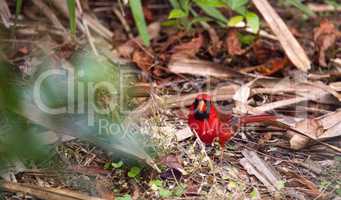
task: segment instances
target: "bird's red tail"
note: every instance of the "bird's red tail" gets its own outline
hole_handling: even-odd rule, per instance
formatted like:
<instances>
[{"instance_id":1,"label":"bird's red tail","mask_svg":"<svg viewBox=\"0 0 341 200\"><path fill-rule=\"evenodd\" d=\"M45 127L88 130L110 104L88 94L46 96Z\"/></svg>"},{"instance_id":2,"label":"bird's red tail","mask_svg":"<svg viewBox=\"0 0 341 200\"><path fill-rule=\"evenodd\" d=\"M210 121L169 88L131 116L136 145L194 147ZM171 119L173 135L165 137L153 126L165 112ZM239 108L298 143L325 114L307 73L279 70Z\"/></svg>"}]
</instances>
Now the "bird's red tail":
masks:
<instances>
[{"instance_id":1,"label":"bird's red tail","mask_svg":"<svg viewBox=\"0 0 341 200\"><path fill-rule=\"evenodd\" d=\"M260 115L255 115L243 116L239 118L239 124L241 125L251 123L264 122L268 122L275 121L279 118L277 116L268 114L262 114Z\"/></svg>"}]
</instances>

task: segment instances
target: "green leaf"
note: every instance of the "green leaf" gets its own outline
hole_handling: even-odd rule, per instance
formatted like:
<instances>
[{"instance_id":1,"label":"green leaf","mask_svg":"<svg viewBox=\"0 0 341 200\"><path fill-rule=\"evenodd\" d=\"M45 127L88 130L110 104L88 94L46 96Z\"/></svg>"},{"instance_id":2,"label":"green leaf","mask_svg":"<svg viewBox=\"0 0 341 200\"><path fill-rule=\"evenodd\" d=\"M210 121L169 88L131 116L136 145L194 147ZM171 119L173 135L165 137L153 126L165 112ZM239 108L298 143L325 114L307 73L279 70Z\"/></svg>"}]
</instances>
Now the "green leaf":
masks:
<instances>
[{"instance_id":1,"label":"green leaf","mask_svg":"<svg viewBox=\"0 0 341 200\"><path fill-rule=\"evenodd\" d=\"M109 170L113 167L112 166L111 163L105 163L104 168L104 169Z\"/></svg>"},{"instance_id":2,"label":"green leaf","mask_svg":"<svg viewBox=\"0 0 341 200\"><path fill-rule=\"evenodd\" d=\"M240 34L239 37L239 39L243 46L244 45L251 45L254 41L256 38L256 36L252 35L244 35Z\"/></svg>"},{"instance_id":3,"label":"green leaf","mask_svg":"<svg viewBox=\"0 0 341 200\"><path fill-rule=\"evenodd\" d=\"M233 181L229 181L228 186L229 189L234 189L238 187L238 186L237 182Z\"/></svg>"},{"instance_id":4,"label":"green leaf","mask_svg":"<svg viewBox=\"0 0 341 200\"><path fill-rule=\"evenodd\" d=\"M176 0L169 0L169 1L171 4L173 8L178 9L180 8L180 5L178 1Z\"/></svg>"},{"instance_id":5,"label":"green leaf","mask_svg":"<svg viewBox=\"0 0 341 200\"><path fill-rule=\"evenodd\" d=\"M252 192L250 194L250 198L253 199L257 199L258 197L258 193L256 188L253 188Z\"/></svg>"},{"instance_id":6,"label":"green leaf","mask_svg":"<svg viewBox=\"0 0 341 200\"><path fill-rule=\"evenodd\" d=\"M170 13L168 17L168 19L173 19L186 17L189 15L182 10L180 9L173 9Z\"/></svg>"},{"instance_id":7,"label":"green leaf","mask_svg":"<svg viewBox=\"0 0 341 200\"><path fill-rule=\"evenodd\" d=\"M69 15L69 20L71 33L75 35L76 33L76 4L75 0L67 0L67 3Z\"/></svg>"},{"instance_id":8,"label":"green leaf","mask_svg":"<svg viewBox=\"0 0 341 200\"><path fill-rule=\"evenodd\" d=\"M288 3L294 6L304 13L305 14L311 17L313 16L317 16L315 14L310 8L305 5L299 0L287 0L287 4Z\"/></svg>"},{"instance_id":9,"label":"green leaf","mask_svg":"<svg viewBox=\"0 0 341 200\"><path fill-rule=\"evenodd\" d=\"M235 26L244 20L244 16L238 15L239 16L235 16L231 18L230 19L228 23L228 26L233 27Z\"/></svg>"},{"instance_id":10,"label":"green leaf","mask_svg":"<svg viewBox=\"0 0 341 200\"><path fill-rule=\"evenodd\" d=\"M174 195L178 197L181 197L186 191L186 185L182 184L180 185L178 185L174 190Z\"/></svg>"},{"instance_id":11,"label":"green leaf","mask_svg":"<svg viewBox=\"0 0 341 200\"><path fill-rule=\"evenodd\" d=\"M159 193L161 198L166 198L172 196L172 192L169 190L163 188L159 188Z\"/></svg>"},{"instance_id":12,"label":"green leaf","mask_svg":"<svg viewBox=\"0 0 341 200\"><path fill-rule=\"evenodd\" d=\"M224 7L226 4L220 0L195 0L196 4L197 3L211 7Z\"/></svg>"},{"instance_id":13,"label":"green leaf","mask_svg":"<svg viewBox=\"0 0 341 200\"><path fill-rule=\"evenodd\" d=\"M116 163L111 163L112 167L116 169L121 168L122 167L124 163L121 161L120 161Z\"/></svg>"},{"instance_id":14,"label":"green leaf","mask_svg":"<svg viewBox=\"0 0 341 200\"><path fill-rule=\"evenodd\" d=\"M190 0L179 0L179 2L181 9L185 11L187 13L188 13L191 7L191 4Z\"/></svg>"},{"instance_id":15,"label":"green leaf","mask_svg":"<svg viewBox=\"0 0 341 200\"><path fill-rule=\"evenodd\" d=\"M159 190L160 187L161 189L163 185L161 184L163 184L161 180L152 180L149 182L149 187L150 185L151 189L157 191L155 190Z\"/></svg>"},{"instance_id":16,"label":"green leaf","mask_svg":"<svg viewBox=\"0 0 341 200\"><path fill-rule=\"evenodd\" d=\"M245 7L248 2L248 0L225 0L225 1L232 10L236 10L242 8L240 7Z\"/></svg>"},{"instance_id":17,"label":"green leaf","mask_svg":"<svg viewBox=\"0 0 341 200\"><path fill-rule=\"evenodd\" d=\"M16 17L18 17L21 11L22 7L22 0L16 0L16 10L15 14L16 12Z\"/></svg>"},{"instance_id":18,"label":"green leaf","mask_svg":"<svg viewBox=\"0 0 341 200\"><path fill-rule=\"evenodd\" d=\"M213 7L210 7L200 3L201 2L196 2L196 3L207 15L216 19L224 23L225 24L227 24L228 21L222 13L221 15L221 12L217 9Z\"/></svg>"},{"instance_id":19,"label":"green leaf","mask_svg":"<svg viewBox=\"0 0 341 200\"><path fill-rule=\"evenodd\" d=\"M123 195L125 196L119 197L114 198L117 200L132 200L131 196L128 194Z\"/></svg>"},{"instance_id":20,"label":"green leaf","mask_svg":"<svg viewBox=\"0 0 341 200\"><path fill-rule=\"evenodd\" d=\"M158 179L154 180L151 180L149 183L149 185L154 185L158 187L162 187L162 181Z\"/></svg>"},{"instance_id":21,"label":"green leaf","mask_svg":"<svg viewBox=\"0 0 341 200\"><path fill-rule=\"evenodd\" d=\"M140 173L141 171L141 169L140 168L135 166L136 167L132 167L128 173L128 177L133 178L137 177Z\"/></svg>"},{"instance_id":22,"label":"green leaf","mask_svg":"<svg viewBox=\"0 0 341 200\"><path fill-rule=\"evenodd\" d=\"M166 26L167 27L171 26L175 26L179 23L178 22L177 20L168 20L161 22L161 26Z\"/></svg>"},{"instance_id":23,"label":"green leaf","mask_svg":"<svg viewBox=\"0 0 341 200\"><path fill-rule=\"evenodd\" d=\"M136 25L140 36L143 42L146 46L149 46L150 44L150 38L149 34L147 30L147 26L145 20L141 2L141 0L129 0L129 5L132 12L135 23L135 25Z\"/></svg>"},{"instance_id":24,"label":"green leaf","mask_svg":"<svg viewBox=\"0 0 341 200\"><path fill-rule=\"evenodd\" d=\"M335 190L337 196L341 197L341 188L339 188Z\"/></svg>"},{"instance_id":25,"label":"green leaf","mask_svg":"<svg viewBox=\"0 0 341 200\"><path fill-rule=\"evenodd\" d=\"M246 17L247 25L251 28L254 33L257 33L260 27L260 22L259 18L256 13L251 12L247 12L245 16Z\"/></svg>"}]
</instances>

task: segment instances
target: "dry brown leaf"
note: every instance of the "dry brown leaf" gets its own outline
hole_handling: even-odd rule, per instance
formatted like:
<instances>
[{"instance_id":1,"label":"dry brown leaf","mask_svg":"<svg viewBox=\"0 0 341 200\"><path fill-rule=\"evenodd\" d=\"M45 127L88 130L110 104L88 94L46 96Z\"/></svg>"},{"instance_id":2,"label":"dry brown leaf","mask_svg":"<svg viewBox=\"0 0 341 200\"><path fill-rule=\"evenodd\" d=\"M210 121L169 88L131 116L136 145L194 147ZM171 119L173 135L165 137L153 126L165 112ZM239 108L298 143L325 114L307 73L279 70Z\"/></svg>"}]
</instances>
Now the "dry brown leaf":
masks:
<instances>
[{"instance_id":1,"label":"dry brown leaf","mask_svg":"<svg viewBox=\"0 0 341 200\"><path fill-rule=\"evenodd\" d=\"M266 76L270 76L276 73L285 67L286 67L289 61L287 58L273 58L264 64L258 65L259 66L246 67L246 68L239 70L242 72L248 72L257 71Z\"/></svg>"},{"instance_id":2,"label":"dry brown leaf","mask_svg":"<svg viewBox=\"0 0 341 200\"><path fill-rule=\"evenodd\" d=\"M232 56L239 55L241 55L246 51L242 49L241 44L238 37L238 33L237 29L230 29L228 32L225 43L226 43L228 54Z\"/></svg>"},{"instance_id":3,"label":"dry brown leaf","mask_svg":"<svg viewBox=\"0 0 341 200\"><path fill-rule=\"evenodd\" d=\"M213 29L210 25L207 29L208 33L209 33L210 41L210 46L208 47L208 51L212 56L216 56L219 52L221 52L223 44L214 28Z\"/></svg>"},{"instance_id":4,"label":"dry brown leaf","mask_svg":"<svg viewBox=\"0 0 341 200\"><path fill-rule=\"evenodd\" d=\"M168 155L164 157L163 156L160 160L160 164L161 163L172 169L175 169L179 171L184 175L186 174L186 171L183 169L182 162L179 157L180 156L174 155Z\"/></svg>"},{"instance_id":5,"label":"dry brown leaf","mask_svg":"<svg viewBox=\"0 0 341 200\"><path fill-rule=\"evenodd\" d=\"M132 60L139 68L145 72L149 72L153 64L154 60L149 54L144 51L140 50L135 50L132 57Z\"/></svg>"},{"instance_id":6,"label":"dry brown leaf","mask_svg":"<svg viewBox=\"0 0 341 200\"><path fill-rule=\"evenodd\" d=\"M139 44L140 45L142 46L142 43L140 38L136 37L136 38L131 39L126 42L118 47L116 48L117 52L113 52L117 54L118 54L118 56L125 58L131 58L133 52L138 48L140 48ZM151 40L155 38L159 35L160 31L160 23L158 22L154 22L156 23L152 23L148 26L147 30Z\"/></svg>"},{"instance_id":7,"label":"dry brown leaf","mask_svg":"<svg viewBox=\"0 0 341 200\"><path fill-rule=\"evenodd\" d=\"M341 135L341 111L337 111L317 118L311 119L307 119L299 122L295 124L295 129L306 134L315 139L321 141L335 137L337 137ZM296 149L301 149L305 147L312 141L310 138L300 135L298 135L290 131L287 133L294 135L291 139L290 142L291 148Z\"/></svg>"},{"instance_id":8,"label":"dry brown leaf","mask_svg":"<svg viewBox=\"0 0 341 200\"><path fill-rule=\"evenodd\" d=\"M253 2L264 18L269 25L272 31L274 32L291 62L298 68L303 71L308 71L311 67L311 63L305 52L290 31L284 22L272 7L267 0L253 0Z\"/></svg>"},{"instance_id":9,"label":"dry brown leaf","mask_svg":"<svg viewBox=\"0 0 341 200\"><path fill-rule=\"evenodd\" d=\"M194 38L190 41L186 43L180 44L174 47L172 50L173 53L171 57L174 59L185 58L194 58L197 52L199 51L203 44L203 37L200 33L198 36L199 37Z\"/></svg>"},{"instance_id":10,"label":"dry brown leaf","mask_svg":"<svg viewBox=\"0 0 341 200\"><path fill-rule=\"evenodd\" d=\"M284 68L288 63L289 62L287 58L286 57L284 58L275 58L271 59L266 63L263 65L259 66L259 68L255 69L258 71L264 75L265 75L269 76L274 74Z\"/></svg>"},{"instance_id":11,"label":"dry brown leaf","mask_svg":"<svg viewBox=\"0 0 341 200\"><path fill-rule=\"evenodd\" d=\"M327 65L325 52L330 48L334 46L336 41L337 31L335 25L326 19L325 19L320 22L320 26L319 27L314 29L314 39L315 45L317 49L318 55L318 60L320 65L324 67L328 66Z\"/></svg>"},{"instance_id":12,"label":"dry brown leaf","mask_svg":"<svg viewBox=\"0 0 341 200\"><path fill-rule=\"evenodd\" d=\"M252 52L253 52L258 63L264 63L268 61L270 57L278 57L279 53L279 47L272 42L269 42L265 40L258 40L252 44Z\"/></svg>"}]
</instances>

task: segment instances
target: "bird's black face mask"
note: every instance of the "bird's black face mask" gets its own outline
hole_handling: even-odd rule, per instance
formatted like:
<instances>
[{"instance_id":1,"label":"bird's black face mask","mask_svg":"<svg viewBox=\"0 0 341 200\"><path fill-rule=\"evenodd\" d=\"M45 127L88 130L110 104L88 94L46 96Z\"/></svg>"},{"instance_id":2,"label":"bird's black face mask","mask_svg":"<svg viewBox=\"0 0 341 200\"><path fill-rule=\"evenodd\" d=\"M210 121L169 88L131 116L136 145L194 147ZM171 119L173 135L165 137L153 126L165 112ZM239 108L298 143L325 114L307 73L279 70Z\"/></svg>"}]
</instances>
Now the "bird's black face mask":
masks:
<instances>
[{"instance_id":1,"label":"bird's black face mask","mask_svg":"<svg viewBox=\"0 0 341 200\"><path fill-rule=\"evenodd\" d=\"M202 120L207 119L209 118L211 102L207 100L201 99L195 99L194 104L194 109L195 107L194 114L195 118L198 120Z\"/></svg>"}]
</instances>

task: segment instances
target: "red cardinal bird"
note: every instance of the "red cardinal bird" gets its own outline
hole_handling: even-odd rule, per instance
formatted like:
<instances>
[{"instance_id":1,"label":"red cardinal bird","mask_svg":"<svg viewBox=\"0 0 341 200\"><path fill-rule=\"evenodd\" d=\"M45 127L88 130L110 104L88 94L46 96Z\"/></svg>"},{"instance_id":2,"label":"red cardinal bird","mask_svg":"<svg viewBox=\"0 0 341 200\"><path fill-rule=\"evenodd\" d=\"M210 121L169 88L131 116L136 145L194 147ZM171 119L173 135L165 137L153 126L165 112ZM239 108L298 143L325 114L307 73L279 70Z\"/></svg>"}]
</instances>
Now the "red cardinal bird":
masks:
<instances>
[{"instance_id":1,"label":"red cardinal bird","mask_svg":"<svg viewBox=\"0 0 341 200\"><path fill-rule=\"evenodd\" d=\"M241 117L235 121L230 114L226 121L223 121L219 119L216 109L211 100L210 96L206 94L199 94L196 98L191 107L190 110L188 121L190 127L197 135L203 143L208 144L213 143L214 139L218 137L220 145L223 149L225 143L231 139L234 133L232 126L235 123L239 129L239 127L244 124L251 123L269 121L273 121L277 119L277 116L267 114L263 115L257 115L247 116Z\"/></svg>"}]
</instances>

